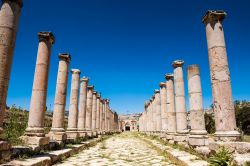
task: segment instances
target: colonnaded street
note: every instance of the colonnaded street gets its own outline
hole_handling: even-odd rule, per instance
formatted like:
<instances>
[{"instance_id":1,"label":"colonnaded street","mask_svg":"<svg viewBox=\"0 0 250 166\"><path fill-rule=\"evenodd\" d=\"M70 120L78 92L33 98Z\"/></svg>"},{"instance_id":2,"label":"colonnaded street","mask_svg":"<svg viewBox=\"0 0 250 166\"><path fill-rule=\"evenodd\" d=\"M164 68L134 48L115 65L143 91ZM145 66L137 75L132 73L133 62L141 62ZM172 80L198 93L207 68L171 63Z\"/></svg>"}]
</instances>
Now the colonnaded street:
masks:
<instances>
[{"instance_id":1,"label":"colonnaded street","mask_svg":"<svg viewBox=\"0 0 250 166\"><path fill-rule=\"evenodd\" d=\"M104 165L111 166L133 166L144 165L163 166L174 165L164 154L159 151L155 149L154 145L153 145L139 137L137 133L130 132L126 132L121 134L113 136L104 141L99 143L95 146L83 151L75 156L71 157L57 165L65 166L74 165L89 165L94 166L99 165L106 166Z\"/></svg>"}]
</instances>

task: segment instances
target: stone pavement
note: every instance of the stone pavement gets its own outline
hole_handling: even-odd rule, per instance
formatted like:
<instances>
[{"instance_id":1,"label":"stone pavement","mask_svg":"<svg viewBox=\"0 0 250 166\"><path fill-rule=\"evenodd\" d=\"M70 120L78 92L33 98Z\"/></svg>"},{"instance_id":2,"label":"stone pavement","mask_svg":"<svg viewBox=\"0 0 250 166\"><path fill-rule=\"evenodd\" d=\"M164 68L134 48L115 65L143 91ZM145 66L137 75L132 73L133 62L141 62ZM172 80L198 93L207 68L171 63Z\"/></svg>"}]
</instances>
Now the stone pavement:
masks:
<instances>
[{"instance_id":1,"label":"stone pavement","mask_svg":"<svg viewBox=\"0 0 250 166\"><path fill-rule=\"evenodd\" d=\"M105 166L136 166L140 165L149 166L165 166L174 165L166 158L144 141L138 138L135 134L127 132L128 133L123 133L115 136L108 139L103 142L99 143L95 146L83 151L82 152L63 161L56 165L69 166L76 165Z\"/></svg>"}]
</instances>

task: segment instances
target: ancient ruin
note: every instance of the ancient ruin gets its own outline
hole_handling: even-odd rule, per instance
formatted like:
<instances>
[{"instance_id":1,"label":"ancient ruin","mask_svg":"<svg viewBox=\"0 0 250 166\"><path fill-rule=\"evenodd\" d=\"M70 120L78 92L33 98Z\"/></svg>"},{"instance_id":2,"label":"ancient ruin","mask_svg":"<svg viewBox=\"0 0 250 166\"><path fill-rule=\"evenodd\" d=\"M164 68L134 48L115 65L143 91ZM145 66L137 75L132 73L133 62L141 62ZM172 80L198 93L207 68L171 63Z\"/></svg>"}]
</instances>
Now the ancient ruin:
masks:
<instances>
[{"instance_id":1,"label":"ancient ruin","mask_svg":"<svg viewBox=\"0 0 250 166\"><path fill-rule=\"evenodd\" d=\"M22 0L2 0L0 14L0 135L0 163L7 163L7 165L42 165L63 164L74 165L76 160L82 164L107 165L125 164L144 165L208 165L207 159L219 151L222 147L228 149L233 161L239 165L250 163L250 143L241 141L241 134L237 129L235 111L233 100L230 75L224 36L224 31L222 23L226 16L225 11L207 11L202 20L205 27L209 61L211 85L215 118L215 132L214 137L208 134L206 128L203 101L200 70L204 70L198 64L188 65L185 73L184 60L174 60L171 65L168 61L171 72L165 75L165 80L159 83L159 90L155 89L152 94L144 104L144 112L137 114L118 115L110 103L113 99L104 98L102 93L93 84L89 85L89 77L81 77L80 68L70 70L70 64L75 58L68 53L59 53L59 60L54 101L54 106L50 131L45 133L45 115L48 110L46 106L48 86L54 86L48 83L51 59L56 57L51 56L52 47L55 42L55 35L49 31L38 32L38 47L30 105L28 113L28 124L24 134L19 135L22 145L12 147L9 141L2 137L3 131L6 106L6 101L14 51L19 17L23 4ZM69 108L69 114L66 115L67 94L69 69L71 73ZM125 155L132 156L132 158L121 158ZM187 82L187 91L185 91L185 82ZM24 160L19 156L26 155ZM90 158L96 159L90 162ZM188 101L188 111L186 101ZM79 156L74 156L79 152ZM112 155L113 151L117 153Z\"/></svg>"}]
</instances>

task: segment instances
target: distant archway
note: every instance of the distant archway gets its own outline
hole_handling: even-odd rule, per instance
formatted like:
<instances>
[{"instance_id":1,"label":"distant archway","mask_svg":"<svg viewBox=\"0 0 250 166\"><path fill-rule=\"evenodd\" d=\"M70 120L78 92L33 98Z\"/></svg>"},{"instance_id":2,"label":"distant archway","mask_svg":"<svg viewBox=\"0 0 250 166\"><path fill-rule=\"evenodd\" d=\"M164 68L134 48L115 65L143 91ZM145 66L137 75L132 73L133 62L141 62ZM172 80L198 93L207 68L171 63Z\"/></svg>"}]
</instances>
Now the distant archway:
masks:
<instances>
[{"instance_id":1,"label":"distant archway","mask_svg":"<svg viewBox=\"0 0 250 166\"><path fill-rule=\"evenodd\" d=\"M130 126L125 126L125 131L130 131Z\"/></svg>"}]
</instances>

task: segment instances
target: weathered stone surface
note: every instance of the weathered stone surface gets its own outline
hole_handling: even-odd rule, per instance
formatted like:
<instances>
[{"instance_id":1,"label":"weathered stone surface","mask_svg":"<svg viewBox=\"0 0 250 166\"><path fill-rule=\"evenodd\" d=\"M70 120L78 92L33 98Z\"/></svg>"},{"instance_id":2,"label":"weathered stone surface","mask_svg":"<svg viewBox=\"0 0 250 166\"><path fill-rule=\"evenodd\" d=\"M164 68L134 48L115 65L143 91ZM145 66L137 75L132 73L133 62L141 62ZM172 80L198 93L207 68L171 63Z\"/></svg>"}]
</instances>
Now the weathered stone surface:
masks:
<instances>
[{"instance_id":1,"label":"weathered stone surface","mask_svg":"<svg viewBox=\"0 0 250 166\"><path fill-rule=\"evenodd\" d=\"M18 26L19 18L21 10L22 5L22 1L17 2L17 1L6 0L1 3L0 12L0 95L0 134L2 134L3 130L3 126L4 114L6 106L6 101L9 82L13 56L16 39L16 35Z\"/></svg>"},{"instance_id":2,"label":"weathered stone surface","mask_svg":"<svg viewBox=\"0 0 250 166\"><path fill-rule=\"evenodd\" d=\"M26 144L32 145L36 145L40 146L49 144L49 142L50 138L48 137L43 137L29 136L21 136L21 138L24 142Z\"/></svg>"},{"instance_id":3,"label":"weathered stone surface","mask_svg":"<svg viewBox=\"0 0 250 166\"><path fill-rule=\"evenodd\" d=\"M237 153L241 154L250 153L250 143L248 142L221 142L218 141L214 142L209 142L209 149L214 152L219 150L219 148L223 147L223 146L229 150L231 152Z\"/></svg>"},{"instance_id":4,"label":"weathered stone surface","mask_svg":"<svg viewBox=\"0 0 250 166\"><path fill-rule=\"evenodd\" d=\"M224 37L224 32L222 22L226 15L226 13L222 11L208 11L203 18L203 23L205 24L206 30L209 59L212 88L213 100L215 116L215 124L216 130L215 135L217 138L217 140L224 141L235 141L239 140L240 136L239 132L236 129L236 123L234 106L232 97L232 93L230 77L228 65L227 56Z\"/></svg>"}]
</instances>

